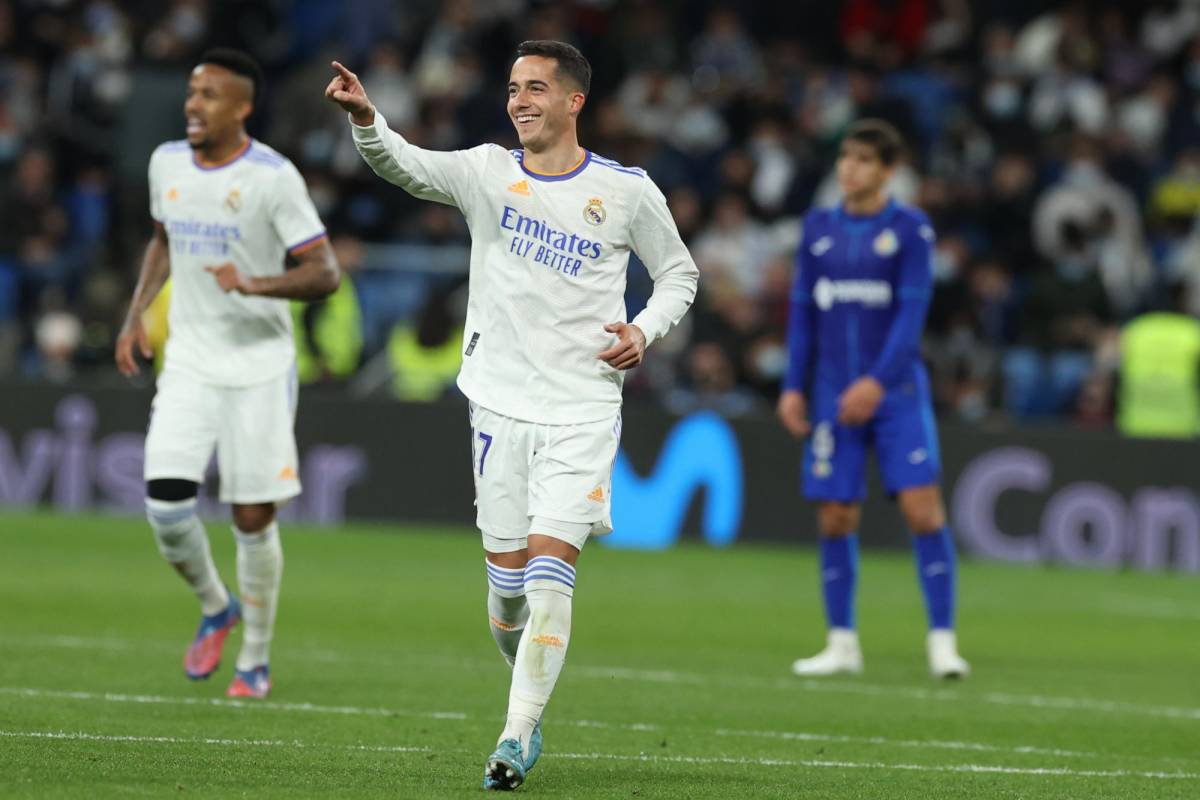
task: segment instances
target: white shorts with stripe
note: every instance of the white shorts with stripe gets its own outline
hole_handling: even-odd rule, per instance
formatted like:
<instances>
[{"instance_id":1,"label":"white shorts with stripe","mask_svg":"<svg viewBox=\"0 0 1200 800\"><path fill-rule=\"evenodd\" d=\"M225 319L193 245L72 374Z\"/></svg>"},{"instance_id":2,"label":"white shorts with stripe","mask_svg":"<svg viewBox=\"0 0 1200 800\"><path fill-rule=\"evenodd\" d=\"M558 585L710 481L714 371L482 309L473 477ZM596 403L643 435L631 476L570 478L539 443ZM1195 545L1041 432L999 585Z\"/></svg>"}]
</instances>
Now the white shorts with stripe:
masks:
<instances>
[{"instance_id":1,"label":"white shorts with stripe","mask_svg":"<svg viewBox=\"0 0 1200 800\"><path fill-rule=\"evenodd\" d=\"M263 382L247 386L224 386L209 384L168 368L158 378L145 447L144 480L175 478L202 483L214 450L217 454L221 502L244 504L281 502L301 493L294 428L297 393L295 368Z\"/></svg>"},{"instance_id":2,"label":"white shorts with stripe","mask_svg":"<svg viewBox=\"0 0 1200 800\"><path fill-rule=\"evenodd\" d=\"M512 419L471 402L470 413L477 521L487 552L510 552L526 548L529 533L554 536L581 550L589 535L603 535L612 532L611 513L612 472L619 446L621 427L620 413L610 419L574 425L547 425Z\"/></svg>"}]
</instances>

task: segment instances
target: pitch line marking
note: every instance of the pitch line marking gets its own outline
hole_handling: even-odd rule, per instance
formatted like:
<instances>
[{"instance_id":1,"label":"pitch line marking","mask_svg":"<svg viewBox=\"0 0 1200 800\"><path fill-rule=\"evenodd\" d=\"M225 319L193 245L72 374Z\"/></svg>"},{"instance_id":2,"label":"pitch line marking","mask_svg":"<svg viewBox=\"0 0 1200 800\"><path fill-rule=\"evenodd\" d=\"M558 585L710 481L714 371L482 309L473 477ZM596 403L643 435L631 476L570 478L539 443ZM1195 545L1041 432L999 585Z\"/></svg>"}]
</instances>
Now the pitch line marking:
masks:
<instances>
[{"instance_id":1,"label":"pitch line marking","mask_svg":"<svg viewBox=\"0 0 1200 800\"><path fill-rule=\"evenodd\" d=\"M326 713L345 715L413 717L455 721L468 721L472 716L462 712L425 712L379 708L361 708L350 706L322 706L306 703L282 703L270 701L247 701L216 698L176 697L156 695L140 695L12 687L0 687L0 693L32 698L52 698L137 704L204 706L219 708L251 709L256 708L283 712ZM950 740L901 740L882 737L861 737L803 732L775 732L719 728L714 731L716 736L770 738L795 741L818 741L822 742L1005 753L1020 755L1043 755L1084 758L1102 757L1099 753L1065 750L1023 745L1009 746ZM564 726L598 729L615 729L642 732L657 732L669 730L669 726L647 723L614 723L590 720L570 720L561 722Z\"/></svg>"},{"instance_id":2,"label":"pitch line marking","mask_svg":"<svg viewBox=\"0 0 1200 800\"><path fill-rule=\"evenodd\" d=\"M546 755L547 760L559 759L583 761L616 760L648 763L723 764L774 767L796 767L988 774L999 774L1078 778L1124 778L1129 777L1160 780L1199 780L1200 774L1177 772L1116 770L1078 770L1061 767L1017 767L971 764L946 765L822 760L762 759L691 756L626 755L603 753L560 753ZM52 740L141 743L147 744L237 746L263 746L302 749L335 749L366 752L411 753L432 752L429 748L405 746L313 744L301 741L210 738L189 738L161 736L108 735L77 731L16 731L0 730L0 737Z\"/></svg>"},{"instance_id":3,"label":"pitch line marking","mask_svg":"<svg viewBox=\"0 0 1200 800\"><path fill-rule=\"evenodd\" d=\"M105 735L82 732L52 731L12 731L0 730L0 737L121 743L169 744L194 744L218 746L253 746L304 749L336 749L369 752L409 753L430 752L432 748L405 746L313 744L295 740L200 738L161 736Z\"/></svg>"},{"instance_id":4,"label":"pitch line marking","mask_svg":"<svg viewBox=\"0 0 1200 800\"><path fill-rule=\"evenodd\" d=\"M756 738L766 738L795 741L879 745L927 749L925 748L1020 754L1032 754L1065 757L1091 758L1100 757L1100 753L1020 745L1012 747L982 743L948 740L917 740L891 739L876 736L864 737L803 732L765 731L726 729L715 730L716 736Z\"/></svg>"},{"instance_id":5,"label":"pitch line marking","mask_svg":"<svg viewBox=\"0 0 1200 800\"><path fill-rule=\"evenodd\" d=\"M1157 705L1095 699L1011 694L994 692L978 695L962 694L954 690L857 683L853 684L789 678L774 679L750 677L734 678L668 670L654 670L573 664L568 674L574 677L613 679L641 682L705 686L718 685L754 689L803 690L824 693L838 693L909 698L924 701L978 701L991 704L1159 717L1200 721L1200 708ZM88 649L177 651L177 646L107 637L97 638L65 636L1 637L11 643L30 643L74 649ZM411 654L399 655L394 659L346 656L340 653L305 650L306 658L332 662L358 664L368 661L375 663L394 663L400 660L413 660ZM482 666L483 662L466 659L436 658L437 663L477 664Z\"/></svg>"}]
</instances>

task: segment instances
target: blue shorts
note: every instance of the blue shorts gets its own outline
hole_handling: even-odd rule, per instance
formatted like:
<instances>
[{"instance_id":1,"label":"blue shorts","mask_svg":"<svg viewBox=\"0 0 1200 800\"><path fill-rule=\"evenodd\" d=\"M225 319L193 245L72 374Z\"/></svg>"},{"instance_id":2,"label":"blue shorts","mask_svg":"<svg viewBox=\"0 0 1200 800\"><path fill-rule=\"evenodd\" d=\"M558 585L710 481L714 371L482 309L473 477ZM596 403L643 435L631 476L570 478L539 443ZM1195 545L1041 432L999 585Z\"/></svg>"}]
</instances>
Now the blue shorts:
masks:
<instances>
[{"instance_id":1,"label":"blue shorts","mask_svg":"<svg viewBox=\"0 0 1200 800\"><path fill-rule=\"evenodd\" d=\"M810 416L813 429L805 447L802 484L805 497L817 501L860 502L867 496L866 465L868 448L873 448L884 485L890 496L905 489L938 484L941 470L939 446L927 378L921 371L916 380L887 391L874 418L864 426L846 426L836 422L839 392L818 382L811 395Z\"/></svg>"}]
</instances>

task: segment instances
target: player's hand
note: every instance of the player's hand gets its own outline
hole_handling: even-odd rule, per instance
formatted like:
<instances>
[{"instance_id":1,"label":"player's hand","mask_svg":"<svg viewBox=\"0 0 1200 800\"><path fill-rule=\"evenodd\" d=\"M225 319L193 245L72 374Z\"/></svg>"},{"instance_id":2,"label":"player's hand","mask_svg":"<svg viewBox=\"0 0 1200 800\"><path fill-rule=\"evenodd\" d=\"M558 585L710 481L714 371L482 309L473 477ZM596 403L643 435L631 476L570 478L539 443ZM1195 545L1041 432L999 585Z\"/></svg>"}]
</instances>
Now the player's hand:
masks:
<instances>
[{"instance_id":1,"label":"player's hand","mask_svg":"<svg viewBox=\"0 0 1200 800\"><path fill-rule=\"evenodd\" d=\"M115 360L119 370L123 375L130 377L140 374L140 369L137 363L134 351L135 347L146 360L152 359L153 354L145 328L139 314L131 314L122 327L117 339L115 347Z\"/></svg>"},{"instance_id":2,"label":"player's hand","mask_svg":"<svg viewBox=\"0 0 1200 800\"><path fill-rule=\"evenodd\" d=\"M337 61L332 61L331 65L337 73L330 82L325 91L325 98L337 104L350 114L355 124L365 127L374 124L375 110L357 76Z\"/></svg>"},{"instance_id":3,"label":"player's hand","mask_svg":"<svg viewBox=\"0 0 1200 800\"><path fill-rule=\"evenodd\" d=\"M203 267L205 271L213 275L222 291L226 292L235 291L244 295L255 294L253 287L253 279L243 275L232 262L226 262L220 265Z\"/></svg>"},{"instance_id":4,"label":"player's hand","mask_svg":"<svg viewBox=\"0 0 1200 800\"><path fill-rule=\"evenodd\" d=\"M801 439L808 435L811 429L807 416L807 408L805 396L802 392L795 390L786 390L781 393L777 405L777 416L786 430L795 438Z\"/></svg>"},{"instance_id":5,"label":"player's hand","mask_svg":"<svg viewBox=\"0 0 1200 800\"><path fill-rule=\"evenodd\" d=\"M639 327L632 324L618 322L605 325L604 330L609 333L617 334L618 342L611 347L598 354L597 359L604 361L612 367L619 370L626 370L637 366L642 362L646 346L646 337Z\"/></svg>"},{"instance_id":6,"label":"player's hand","mask_svg":"<svg viewBox=\"0 0 1200 800\"><path fill-rule=\"evenodd\" d=\"M863 376L854 381L842 394L839 401L838 421L845 425L857 426L866 424L873 418L885 393L883 386L872 376Z\"/></svg>"}]
</instances>

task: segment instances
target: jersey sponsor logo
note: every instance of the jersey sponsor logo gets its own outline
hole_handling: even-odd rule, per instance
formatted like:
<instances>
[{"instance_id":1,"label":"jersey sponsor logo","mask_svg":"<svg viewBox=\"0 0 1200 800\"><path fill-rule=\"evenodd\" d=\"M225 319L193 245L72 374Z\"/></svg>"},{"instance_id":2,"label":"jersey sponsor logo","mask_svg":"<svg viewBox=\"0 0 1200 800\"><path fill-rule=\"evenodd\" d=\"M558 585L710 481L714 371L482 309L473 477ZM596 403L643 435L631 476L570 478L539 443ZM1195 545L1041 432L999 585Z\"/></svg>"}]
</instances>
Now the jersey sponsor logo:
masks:
<instances>
[{"instance_id":1,"label":"jersey sponsor logo","mask_svg":"<svg viewBox=\"0 0 1200 800\"><path fill-rule=\"evenodd\" d=\"M514 233L510 243L510 252L540 264L567 277L577 278L583 265L583 258L597 260L603 255L600 242L556 229L544 220L522 214L515 209L505 205L500 221L500 228Z\"/></svg>"},{"instance_id":2,"label":"jersey sponsor logo","mask_svg":"<svg viewBox=\"0 0 1200 800\"><path fill-rule=\"evenodd\" d=\"M815 256L820 257L830 250L833 246L833 239L829 236L821 236L810 248L810 252Z\"/></svg>"},{"instance_id":3,"label":"jersey sponsor logo","mask_svg":"<svg viewBox=\"0 0 1200 800\"><path fill-rule=\"evenodd\" d=\"M598 226L604 223L606 219L606 211L603 205L603 201L598 198L591 198L583 210L583 217L585 221L594 226Z\"/></svg>"},{"instance_id":4,"label":"jersey sponsor logo","mask_svg":"<svg viewBox=\"0 0 1200 800\"><path fill-rule=\"evenodd\" d=\"M180 255L203 256L226 256L230 254L231 242L241 241L242 237L239 226L204 222L194 219L169 219L164 222L170 243L171 253Z\"/></svg>"},{"instance_id":5,"label":"jersey sponsor logo","mask_svg":"<svg viewBox=\"0 0 1200 800\"><path fill-rule=\"evenodd\" d=\"M507 191L524 196L531 196L531 191L527 180L524 180L514 183L507 187Z\"/></svg>"},{"instance_id":6,"label":"jersey sponsor logo","mask_svg":"<svg viewBox=\"0 0 1200 800\"><path fill-rule=\"evenodd\" d=\"M813 293L814 301L820 310L828 311L837 303L857 303L869 307L886 307L892 304L892 286L888 281L859 279L849 280L831 280L822 276L815 283Z\"/></svg>"},{"instance_id":7,"label":"jersey sponsor logo","mask_svg":"<svg viewBox=\"0 0 1200 800\"><path fill-rule=\"evenodd\" d=\"M890 228L886 228L873 240L873 249L876 254L881 257L888 257L895 254L899 248L899 241L894 231Z\"/></svg>"}]
</instances>

